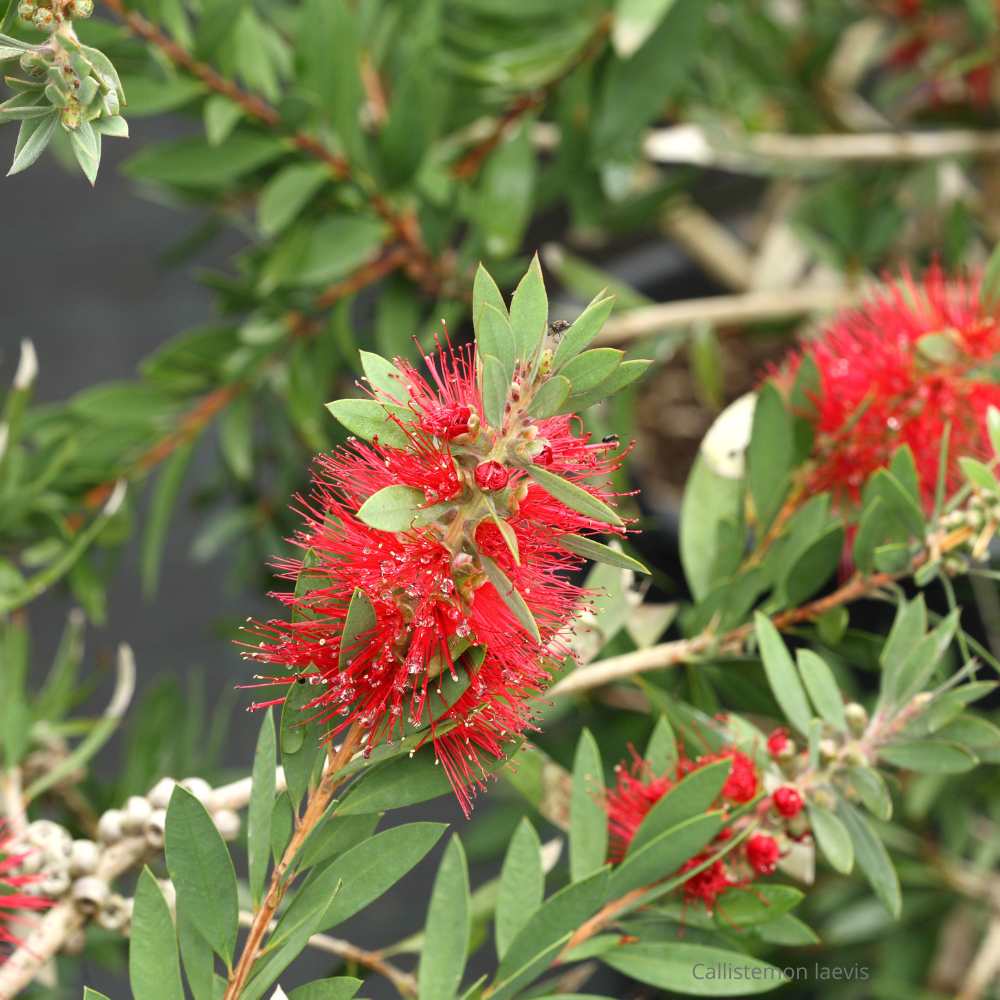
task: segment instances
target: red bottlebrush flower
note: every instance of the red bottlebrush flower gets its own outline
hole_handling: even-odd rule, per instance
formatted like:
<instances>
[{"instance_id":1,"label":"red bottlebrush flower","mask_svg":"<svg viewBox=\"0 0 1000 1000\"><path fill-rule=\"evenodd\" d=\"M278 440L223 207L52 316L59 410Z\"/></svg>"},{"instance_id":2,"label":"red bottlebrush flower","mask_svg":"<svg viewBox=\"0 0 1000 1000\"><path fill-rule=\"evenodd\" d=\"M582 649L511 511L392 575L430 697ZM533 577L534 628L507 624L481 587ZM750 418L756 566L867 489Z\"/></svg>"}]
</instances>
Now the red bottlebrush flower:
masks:
<instances>
[{"instance_id":1,"label":"red bottlebrush flower","mask_svg":"<svg viewBox=\"0 0 1000 1000\"><path fill-rule=\"evenodd\" d=\"M26 857L26 853L10 853L12 838L0 825L0 945L11 946L18 946L21 942L6 926L12 916L25 911L38 911L52 906L51 901L24 891L28 887L39 880L37 875L18 874L17 871Z\"/></svg>"},{"instance_id":2,"label":"red bottlebrush flower","mask_svg":"<svg viewBox=\"0 0 1000 1000\"><path fill-rule=\"evenodd\" d=\"M391 447L378 438L370 445L350 439L346 448L316 459L312 497L299 500L304 524L292 541L312 556L307 594L276 594L301 620L258 622L249 628L258 641L247 657L301 671L313 665L318 673L315 696L305 707L305 717L328 724L330 739L350 725L361 725L366 751L416 729L425 733L467 813L471 805L469 785L482 786L488 760L503 758L506 744L532 726L531 699L548 683L547 659L570 654L560 637L587 595L572 579L584 561L557 545L561 534L622 532L572 510L527 478L515 448L528 438L547 444L554 452L553 470L608 504L614 495L593 480L617 469L609 444L593 444L570 414L536 420L518 410L499 429L479 424L482 408L474 350L446 348L427 358L427 376L399 359L396 395L374 389L374 399L412 412L413 420L397 419L406 447ZM378 490L406 485L424 495L409 528L383 531L361 520L357 512ZM341 644L350 601L358 590L368 599L375 624L347 650ZM535 619L537 635L519 619L486 573L483 556L497 563ZM277 563L284 578L296 580L304 570L302 560L284 559ZM450 706L438 698L446 678L464 692ZM298 674L258 678L261 685L288 685ZM484 490L507 535L484 512ZM472 659L461 654L471 644L482 648L483 656ZM460 426L478 431L472 440L461 439ZM495 492L510 484L509 496Z\"/></svg>"},{"instance_id":3,"label":"red bottlebrush flower","mask_svg":"<svg viewBox=\"0 0 1000 1000\"><path fill-rule=\"evenodd\" d=\"M732 750L721 756L730 756L732 760L732 768L723 787L722 794L724 798L734 803L743 804L753 799L757 791L757 778L756 769L749 757L737 750Z\"/></svg>"},{"instance_id":4,"label":"red bottlebrush flower","mask_svg":"<svg viewBox=\"0 0 1000 1000\"><path fill-rule=\"evenodd\" d=\"M772 837L765 834L754 834L747 839L746 846L746 853L747 859L754 871L760 874L770 874L774 872L780 855L780 849L777 841Z\"/></svg>"},{"instance_id":5,"label":"red bottlebrush flower","mask_svg":"<svg viewBox=\"0 0 1000 1000\"><path fill-rule=\"evenodd\" d=\"M472 421L473 408L468 405L452 403L429 408L421 414L420 423L423 430L432 435L450 441L472 430Z\"/></svg>"},{"instance_id":6,"label":"red bottlebrush flower","mask_svg":"<svg viewBox=\"0 0 1000 1000\"><path fill-rule=\"evenodd\" d=\"M668 776L655 774L647 761L634 754L630 769L620 764L616 769L616 785L605 794L604 805L608 817L609 839L609 860L617 864L623 859L636 832L650 810L675 784ZM746 883L731 874L722 859L718 859L686 880L682 886L685 902L700 900L710 912L718 896L728 888ZM747 767L753 786L749 798L755 795L757 780L752 763L741 751L731 750L723 753L706 756L693 761L681 755L678 776L689 774L710 763L728 757L733 759L733 773L738 772L739 777L732 787L727 780L719 799L743 802L748 790ZM722 827L710 847L690 859L679 869L678 874L697 868L706 862L724 842L733 836L731 827Z\"/></svg>"},{"instance_id":7,"label":"red bottlebrush flower","mask_svg":"<svg viewBox=\"0 0 1000 1000\"><path fill-rule=\"evenodd\" d=\"M949 280L934 266L920 283L907 276L879 293L863 307L839 315L820 338L804 347L786 371L794 377L804 356L814 361L821 383L814 397L815 411L806 415L814 427L812 469L805 487L806 495L829 490L841 510L856 505L866 480L879 468L887 465L898 446L907 445L912 449L926 510L932 510L943 428L950 425L948 488L952 491L961 484L957 456L988 457L986 416L989 406L1000 406L1000 386L983 373L1000 352L1000 318L981 305L979 279ZM922 347L920 339L932 334L947 347L946 360Z\"/></svg>"},{"instance_id":8,"label":"red bottlebrush flower","mask_svg":"<svg viewBox=\"0 0 1000 1000\"><path fill-rule=\"evenodd\" d=\"M772 800L775 807L779 814L786 818L792 818L799 814L804 806L804 802L799 792L791 786L781 786L773 793Z\"/></svg>"},{"instance_id":9,"label":"red bottlebrush flower","mask_svg":"<svg viewBox=\"0 0 1000 1000\"><path fill-rule=\"evenodd\" d=\"M789 744L788 732L786 728L782 727L778 727L772 731L768 737L767 742L768 751L772 756L776 756L786 749Z\"/></svg>"},{"instance_id":10,"label":"red bottlebrush flower","mask_svg":"<svg viewBox=\"0 0 1000 1000\"><path fill-rule=\"evenodd\" d=\"M511 470L496 461L491 460L480 463L476 467L474 473L476 485L485 490L494 491L503 489L511 478Z\"/></svg>"}]
</instances>

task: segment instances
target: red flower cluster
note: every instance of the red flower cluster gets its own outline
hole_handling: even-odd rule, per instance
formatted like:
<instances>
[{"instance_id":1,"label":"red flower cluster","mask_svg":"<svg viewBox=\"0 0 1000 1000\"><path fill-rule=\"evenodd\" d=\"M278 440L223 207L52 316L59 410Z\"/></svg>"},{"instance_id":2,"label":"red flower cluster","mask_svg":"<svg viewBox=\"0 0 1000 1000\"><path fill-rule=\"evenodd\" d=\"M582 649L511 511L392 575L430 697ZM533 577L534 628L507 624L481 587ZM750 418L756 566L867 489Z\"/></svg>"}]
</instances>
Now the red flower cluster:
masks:
<instances>
[{"instance_id":1,"label":"red flower cluster","mask_svg":"<svg viewBox=\"0 0 1000 1000\"><path fill-rule=\"evenodd\" d=\"M392 409L394 442L404 433L406 447L391 447L376 436L369 445L351 438L347 447L316 459L312 498L299 500L305 524L293 541L319 561L307 574L315 586L307 595L276 594L302 620L255 623L259 644L248 655L257 660L302 669L315 665L321 684L306 712L331 724L330 738L356 722L363 728L366 749L424 728L466 811L470 805L469 783L482 785L485 758L502 758L505 744L531 725L530 697L542 690L548 681L547 657L569 654L561 637L586 595L570 578L584 561L558 545L561 534L623 533L574 510L538 486L525 471L542 454L547 468L607 504L613 495L590 481L617 468L610 443L592 442L571 415L532 419L518 406L516 381L501 429L486 425L474 350L447 347L426 359L428 375L397 359L399 390L372 390L376 399ZM377 492L391 486L411 487L423 497L422 517L404 530L378 530L358 517L359 508ZM374 610L374 625L348 650L341 641L351 599L360 590ZM435 697L447 677L466 689L449 708ZM288 559L278 563L283 576L294 581L303 570L302 560ZM537 622L537 636L515 612L520 599ZM472 644L486 650L480 665L460 654ZM505 585L485 557L498 567L517 593L504 596ZM293 677L260 678L266 683L287 684Z\"/></svg>"},{"instance_id":2,"label":"red flower cluster","mask_svg":"<svg viewBox=\"0 0 1000 1000\"><path fill-rule=\"evenodd\" d=\"M957 455L987 457L986 415L990 406L1000 406L1000 387L987 373L1000 353L1000 318L981 304L979 280L948 280L937 266L920 283L907 276L883 290L861 308L841 314L818 340L805 346L787 368L793 378L805 356L814 362L821 378L812 419L815 436L807 494L829 490L841 509L858 502L862 487L873 472L887 464L900 445L909 445L914 455L920 486L928 510L932 509L943 430L950 426L948 489L960 486Z\"/></svg>"},{"instance_id":3,"label":"red flower cluster","mask_svg":"<svg viewBox=\"0 0 1000 1000\"><path fill-rule=\"evenodd\" d=\"M51 901L26 893L24 889L39 879L37 875L16 874L26 855L9 853L12 839L0 826L0 945L15 946L20 943L18 939L9 929L7 925L11 916L20 911L37 911L51 907Z\"/></svg>"},{"instance_id":4,"label":"red flower cluster","mask_svg":"<svg viewBox=\"0 0 1000 1000\"><path fill-rule=\"evenodd\" d=\"M706 864L722 845L733 836L733 828L728 826L722 829L711 844L682 865L678 873L693 872L682 884L685 902L701 901L710 913L717 898L729 888L747 885L756 874L770 874L776 866L780 852L778 842L766 833L754 834L730 854ZM623 859L636 832L651 809L676 783L667 775L656 775L645 760L635 756L630 769L620 764L616 770L616 786L606 794L604 803L609 822L610 860L616 864ZM692 760L681 754L677 768L677 780L723 758L732 761L731 769L719 796L718 808L748 803L756 796L759 784L757 771L752 760L739 750L729 749Z\"/></svg>"}]
</instances>

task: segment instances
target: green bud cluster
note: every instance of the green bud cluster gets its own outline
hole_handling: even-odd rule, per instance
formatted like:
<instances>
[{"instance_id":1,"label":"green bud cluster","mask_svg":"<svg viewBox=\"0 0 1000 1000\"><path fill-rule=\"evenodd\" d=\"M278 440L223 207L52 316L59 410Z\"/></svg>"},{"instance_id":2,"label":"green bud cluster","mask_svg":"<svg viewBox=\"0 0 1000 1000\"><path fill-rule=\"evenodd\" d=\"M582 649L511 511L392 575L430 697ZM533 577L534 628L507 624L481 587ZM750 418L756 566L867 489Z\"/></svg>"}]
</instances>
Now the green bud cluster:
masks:
<instances>
[{"instance_id":1,"label":"green bud cluster","mask_svg":"<svg viewBox=\"0 0 1000 1000\"><path fill-rule=\"evenodd\" d=\"M50 34L49 40L38 46L1 36L5 47L17 61L26 78L7 77L16 95L0 105L0 122L21 121L21 132L11 173L20 172L37 159L55 130L46 123L58 123L70 138L70 145L85 175L93 182L99 166L102 136L127 137L128 127L120 113L125 100L120 80L113 64L102 52L80 42L72 27L71 19L89 17L93 12L93 0L21 0L17 9L22 20ZM45 136L45 142L26 142L36 135Z\"/></svg>"}]
</instances>

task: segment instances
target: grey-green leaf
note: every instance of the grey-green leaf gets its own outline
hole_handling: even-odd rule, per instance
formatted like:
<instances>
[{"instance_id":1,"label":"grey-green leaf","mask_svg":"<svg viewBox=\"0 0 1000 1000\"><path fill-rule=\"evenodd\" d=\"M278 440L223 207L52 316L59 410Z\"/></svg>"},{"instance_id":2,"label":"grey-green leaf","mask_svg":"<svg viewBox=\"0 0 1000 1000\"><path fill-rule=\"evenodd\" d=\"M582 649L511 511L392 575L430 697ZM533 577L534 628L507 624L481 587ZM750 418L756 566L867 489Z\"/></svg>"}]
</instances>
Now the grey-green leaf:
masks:
<instances>
[{"instance_id":1,"label":"grey-green leaf","mask_svg":"<svg viewBox=\"0 0 1000 1000\"><path fill-rule=\"evenodd\" d=\"M495 356L488 354L482 356L483 374L483 402L485 415L488 422L492 427L498 430L502 428L507 400L511 382L503 363Z\"/></svg>"},{"instance_id":2,"label":"grey-green leaf","mask_svg":"<svg viewBox=\"0 0 1000 1000\"><path fill-rule=\"evenodd\" d=\"M577 355L560 372L570 382L572 394L583 394L596 388L612 375L622 362L624 352L611 348L596 348Z\"/></svg>"},{"instance_id":3,"label":"grey-green leaf","mask_svg":"<svg viewBox=\"0 0 1000 1000\"><path fill-rule=\"evenodd\" d=\"M520 623L536 642L540 642L541 638L538 626L526 602L500 567L489 557L482 555L480 557L485 573L509 609Z\"/></svg>"},{"instance_id":4,"label":"grey-green leaf","mask_svg":"<svg viewBox=\"0 0 1000 1000\"><path fill-rule=\"evenodd\" d=\"M570 381L561 375L555 375L546 380L536 393L528 407L528 415L541 419L547 418L560 412L569 396L571 389Z\"/></svg>"},{"instance_id":5,"label":"grey-green leaf","mask_svg":"<svg viewBox=\"0 0 1000 1000\"><path fill-rule=\"evenodd\" d=\"M510 311L510 322L517 347L517 360L526 361L532 359L546 332L548 316L548 303L539 259L537 254L533 257L530 267L519 283L512 297Z\"/></svg>"},{"instance_id":6,"label":"grey-green leaf","mask_svg":"<svg viewBox=\"0 0 1000 1000\"><path fill-rule=\"evenodd\" d=\"M818 846L834 870L846 875L854 868L854 849L850 834L844 824L834 813L811 800L808 807L811 830Z\"/></svg>"},{"instance_id":7,"label":"grey-green leaf","mask_svg":"<svg viewBox=\"0 0 1000 1000\"><path fill-rule=\"evenodd\" d=\"M583 351L597 335L608 318L616 300L602 291L597 295L564 333L557 346L553 359L553 371L557 371Z\"/></svg>"},{"instance_id":8,"label":"grey-green leaf","mask_svg":"<svg viewBox=\"0 0 1000 1000\"><path fill-rule=\"evenodd\" d=\"M530 821L525 817L520 822L511 840L506 853L500 875L495 915L495 939L497 955L502 959L512 941L542 903L545 879L541 858L541 845L537 834Z\"/></svg>"},{"instance_id":9,"label":"grey-green leaf","mask_svg":"<svg viewBox=\"0 0 1000 1000\"><path fill-rule=\"evenodd\" d=\"M184 992L181 979L177 936L167 903L154 876L147 867L143 869L136 886L129 950L129 981L134 997L155 997L159 1000L184 1000Z\"/></svg>"},{"instance_id":10,"label":"grey-green leaf","mask_svg":"<svg viewBox=\"0 0 1000 1000\"><path fill-rule=\"evenodd\" d=\"M558 542L560 546L580 556L590 560L648 575L650 571L644 564L617 549L584 536L572 534L559 536Z\"/></svg>"},{"instance_id":11,"label":"grey-green leaf","mask_svg":"<svg viewBox=\"0 0 1000 1000\"><path fill-rule=\"evenodd\" d=\"M858 866L865 875L877 895L894 918L899 918L902 903L900 886L896 872L884 845L864 815L845 801L841 800L838 806L838 814L851 837Z\"/></svg>"},{"instance_id":12,"label":"grey-green leaf","mask_svg":"<svg viewBox=\"0 0 1000 1000\"><path fill-rule=\"evenodd\" d=\"M264 715L256 747L252 775L251 797L249 803L247 825L247 840L249 883L252 898L256 904L260 901L267 873L271 848L271 826L275 803L277 752L277 740L272 712L269 708Z\"/></svg>"},{"instance_id":13,"label":"grey-green leaf","mask_svg":"<svg viewBox=\"0 0 1000 1000\"><path fill-rule=\"evenodd\" d=\"M420 960L418 974L419 1000L448 1000L456 996L463 975L471 931L470 898L468 873L464 850L458 837L453 836L444 853L433 888L425 928L425 941Z\"/></svg>"},{"instance_id":14,"label":"grey-green leaf","mask_svg":"<svg viewBox=\"0 0 1000 1000\"><path fill-rule=\"evenodd\" d=\"M758 611L755 615L755 631L765 672L774 697L790 722L803 734L807 734L812 713L801 682L785 643L769 618Z\"/></svg>"},{"instance_id":15,"label":"grey-green leaf","mask_svg":"<svg viewBox=\"0 0 1000 1000\"><path fill-rule=\"evenodd\" d=\"M390 416L407 423L412 417L411 412L402 407L383 404L371 399L342 399L327 404L327 409L349 432L366 441L377 439L380 444L395 448L407 448L409 439L403 430Z\"/></svg>"},{"instance_id":16,"label":"grey-green leaf","mask_svg":"<svg viewBox=\"0 0 1000 1000\"><path fill-rule=\"evenodd\" d=\"M608 848L608 822L603 803L605 789L601 754L595 739L588 729L584 729L577 744L574 762L570 809L570 873L572 881L578 881L598 871L606 861Z\"/></svg>"},{"instance_id":17,"label":"grey-green leaf","mask_svg":"<svg viewBox=\"0 0 1000 1000\"><path fill-rule=\"evenodd\" d=\"M204 806L190 792L178 785L174 791L168 808L165 836L165 848L167 867L176 889L178 910L184 912L198 931L225 962L231 962L237 936L238 909L236 876L232 860L222 838Z\"/></svg>"},{"instance_id":18,"label":"grey-green leaf","mask_svg":"<svg viewBox=\"0 0 1000 1000\"><path fill-rule=\"evenodd\" d=\"M528 474L547 492L573 510L601 523L620 526L624 523L617 513L603 502L579 486L536 465L527 468Z\"/></svg>"},{"instance_id":19,"label":"grey-green leaf","mask_svg":"<svg viewBox=\"0 0 1000 1000\"><path fill-rule=\"evenodd\" d=\"M346 669L364 641L373 631L377 623L376 613L372 602L360 588L356 588L350 602L341 639L339 658L339 669Z\"/></svg>"},{"instance_id":20,"label":"grey-green leaf","mask_svg":"<svg viewBox=\"0 0 1000 1000\"><path fill-rule=\"evenodd\" d=\"M815 708L823 719L839 731L846 730L843 702L838 685L828 664L812 650L800 649L797 655L798 665L802 680Z\"/></svg>"},{"instance_id":21,"label":"grey-green leaf","mask_svg":"<svg viewBox=\"0 0 1000 1000\"><path fill-rule=\"evenodd\" d=\"M382 488L366 500L357 513L358 518L370 526L380 530L395 532L408 530L413 526L425 501L424 493L417 489L401 485L394 485Z\"/></svg>"}]
</instances>

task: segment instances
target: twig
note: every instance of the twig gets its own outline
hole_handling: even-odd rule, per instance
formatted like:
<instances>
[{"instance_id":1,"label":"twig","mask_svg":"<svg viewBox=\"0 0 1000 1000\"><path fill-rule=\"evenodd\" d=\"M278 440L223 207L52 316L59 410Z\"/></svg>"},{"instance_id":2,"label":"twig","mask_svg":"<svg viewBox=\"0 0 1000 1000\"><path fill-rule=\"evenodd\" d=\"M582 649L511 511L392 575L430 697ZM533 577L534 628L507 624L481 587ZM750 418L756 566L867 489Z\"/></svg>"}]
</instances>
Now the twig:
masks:
<instances>
[{"instance_id":1,"label":"twig","mask_svg":"<svg viewBox=\"0 0 1000 1000\"><path fill-rule=\"evenodd\" d=\"M753 631L753 624L747 623L718 636L711 628L689 639L674 640L631 653L609 658L575 670L548 691L548 696L557 697L599 686L647 671L678 665L710 650L724 651L741 648ZM912 572L915 566L911 566L906 572L897 574L879 573L869 576L857 575L830 594L800 607L776 615L771 619L778 629L786 629L794 625L814 619L831 609L873 593Z\"/></svg>"},{"instance_id":2,"label":"twig","mask_svg":"<svg viewBox=\"0 0 1000 1000\"><path fill-rule=\"evenodd\" d=\"M20 767L15 765L8 770L0 773L0 828L6 826L8 832L16 837L22 834L27 825L27 819L22 784L22 775Z\"/></svg>"},{"instance_id":3,"label":"twig","mask_svg":"<svg viewBox=\"0 0 1000 1000\"><path fill-rule=\"evenodd\" d=\"M988 157L1000 154L1000 130L955 129L917 132L875 132L856 134L797 135L780 133L734 134L723 130L715 140L711 133L697 125L687 124L649 131L643 142L643 151L648 159L662 163L686 163L704 166L722 166L731 169L758 168L767 160L793 165L810 166L849 162L915 161L961 156Z\"/></svg>"},{"instance_id":4,"label":"twig","mask_svg":"<svg viewBox=\"0 0 1000 1000\"><path fill-rule=\"evenodd\" d=\"M598 344L620 344L672 328L682 328L701 322L717 325L739 325L789 319L813 312L831 311L857 304L861 297L860 291L822 288L799 288L750 292L743 294L718 296L664 303L631 310L609 320L594 342Z\"/></svg>"},{"instance_id":5,"label":"twig","mask_svg":"<svg viewBox=\"0 0 1000 1000\"><path fill-rule=\"evenodd\" d=\"M309 797L305 812L297 826L279 862L274 868L268 889L260 908L256 913L239 959L229 979L223 1000L237 1000L246 985L262 947L263 939L272 923L276 912L291 882L287 876L303 844L322 819L340 782L337 774L351 758L360 743L361 728L355 723L349 730L341 746L335 750L331 746L328 766L318 785Z\"/></svg>"},{"instance_id":6,"label":"twig","mask_svg":"<svg viewBox=\"0 0 1000 1000\"><path fill-rule=\"evenodd\" d=\"M404 998L417 996L417 983L415 977L392 964L377 951L366 950L346 940L323 934L314 934L307 942L308 947L340 957L370 969L388 980ZM245 927L251 927L254 919L253 914L243 911L239 915L240 924Z\"/></svg>"},{"instance_id":7,"label":"twig","mask_svg":"<svg viewBox=\"0 0 1000 1000\"><path fill-rule=\"evenodd\" d=\"M711 275L728 287L743 292L751 286L753 263L749 253L739 240L707 212L688 198L677 198L668 202L661 216L661 229L672 238Z\"/></svg>"},{"instance_id":8,"label":"twig","mask_svg":"<svg viewBox=\"0 0 1000 1000\"><path fill-rule=\"evenodd\" d=\"M957 996L957 1000L980 1000L987 988L1000 974L1000 916L995 916L989 925L985 936L968 971Z\"/></svg>"}]
</instances>

